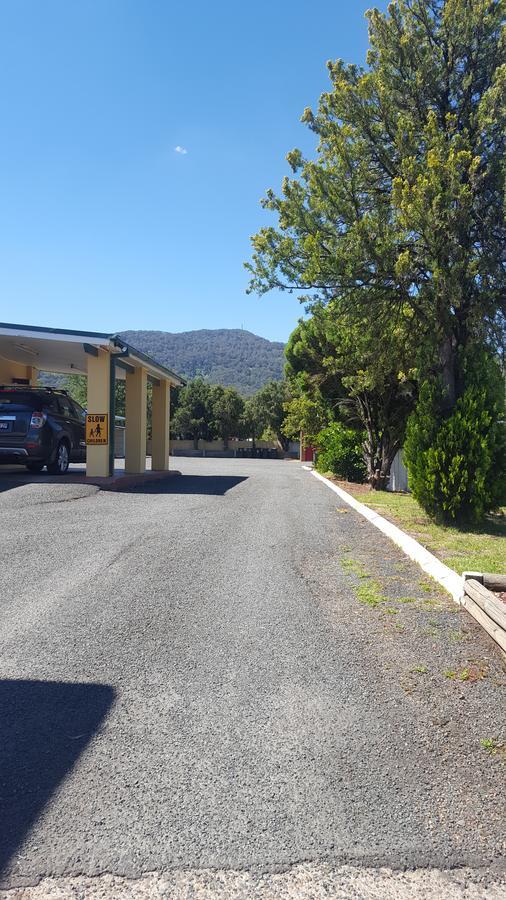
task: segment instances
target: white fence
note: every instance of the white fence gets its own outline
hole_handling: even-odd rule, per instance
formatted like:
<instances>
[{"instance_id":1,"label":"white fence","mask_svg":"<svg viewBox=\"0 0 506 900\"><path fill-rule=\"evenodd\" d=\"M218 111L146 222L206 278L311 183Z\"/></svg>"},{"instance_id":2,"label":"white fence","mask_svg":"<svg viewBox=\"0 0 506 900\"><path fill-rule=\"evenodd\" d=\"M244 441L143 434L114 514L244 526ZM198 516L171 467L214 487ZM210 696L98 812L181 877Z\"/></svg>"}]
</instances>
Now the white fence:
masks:
<instances>
[{"instance_id":1,"label":"white fence","mask_svg":"<svg viewBox=\"0 0 506 900\"><path fill-rule=\"evenodd\" d=\"M408 484L408 473L403 461L403 452L401 449L396 455L392 464L389 482L388 483L387 490L392 491L409 491Z\"/></svg>"}]
</instances>

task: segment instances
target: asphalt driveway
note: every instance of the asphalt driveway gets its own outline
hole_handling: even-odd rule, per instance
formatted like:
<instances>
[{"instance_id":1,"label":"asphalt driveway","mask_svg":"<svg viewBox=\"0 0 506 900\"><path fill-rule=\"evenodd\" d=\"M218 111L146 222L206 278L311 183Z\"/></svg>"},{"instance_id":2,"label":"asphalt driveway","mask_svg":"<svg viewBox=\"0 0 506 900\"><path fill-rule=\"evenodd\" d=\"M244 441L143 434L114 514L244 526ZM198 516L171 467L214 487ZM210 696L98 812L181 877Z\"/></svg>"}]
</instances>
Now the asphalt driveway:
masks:
<instances>
[{"instance_id":1,"label":"asphalt driveway","mask_svg":"<svg viewBox=\"0 0 506 900\"><path fill-rule=\"evenodd\" d=\"M244 892L301 868L329 885L340 867L446 869L466 867L461 884L472 878L482 891L504 873L504 772L502 752L488 753L481 741L502 739L505 673L496 649L469 617L441 594L396 547L293 461L177 459L184 476L130 493L107 493L92 487L35 483L0 491L0 718L3 724L0 752L0 859L5 887L34 883L46 876L135 879L162 872L170 881L184 873L220 872L220 889L241 872ZM374 580L388 599L375 606L360 601L360 587Z\"/></svg>"}]
</instances>

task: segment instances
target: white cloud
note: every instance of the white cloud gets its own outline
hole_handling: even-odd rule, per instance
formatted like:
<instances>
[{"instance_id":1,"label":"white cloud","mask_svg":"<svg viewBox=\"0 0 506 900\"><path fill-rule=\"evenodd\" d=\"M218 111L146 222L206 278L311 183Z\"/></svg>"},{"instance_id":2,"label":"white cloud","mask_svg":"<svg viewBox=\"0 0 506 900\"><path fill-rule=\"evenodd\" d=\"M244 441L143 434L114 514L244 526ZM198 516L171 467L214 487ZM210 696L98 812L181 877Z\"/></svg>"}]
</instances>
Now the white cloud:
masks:
<instances>
[{"instance_id":1,"label":"white cloud","mask_svg":"<svg viewBox=\"0 0 506 900\"><path fill-rule=\"evenodd\" d=\"M188 150L182 146L178 145L177 146L173 148L175 152L182 155L186 155L188 152Z\"/></svg>"}]
</instances>

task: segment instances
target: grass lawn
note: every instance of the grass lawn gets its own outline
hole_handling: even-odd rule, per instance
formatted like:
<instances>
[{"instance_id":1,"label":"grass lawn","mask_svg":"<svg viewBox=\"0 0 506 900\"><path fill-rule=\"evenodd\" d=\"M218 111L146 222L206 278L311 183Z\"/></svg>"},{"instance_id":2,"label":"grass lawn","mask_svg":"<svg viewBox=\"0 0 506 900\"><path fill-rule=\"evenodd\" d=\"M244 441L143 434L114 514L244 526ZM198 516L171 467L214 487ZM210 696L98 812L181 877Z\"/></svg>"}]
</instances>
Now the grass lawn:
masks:
<instances>
[{"instance_id":1,"label":"grass lawn","mask_svg":"<svg viewBox=\"0 0 506 900\"><path fill-rule=\"evenodd\" d=\"M460 574L465 570L506 574L506 509L501 514L488 516L483 525L464 530L434 524L423 511L411 495L399 493L365 491L363 486L338 482L345 490L411 535L447 565Z\"/></svg>"}]
</instances>

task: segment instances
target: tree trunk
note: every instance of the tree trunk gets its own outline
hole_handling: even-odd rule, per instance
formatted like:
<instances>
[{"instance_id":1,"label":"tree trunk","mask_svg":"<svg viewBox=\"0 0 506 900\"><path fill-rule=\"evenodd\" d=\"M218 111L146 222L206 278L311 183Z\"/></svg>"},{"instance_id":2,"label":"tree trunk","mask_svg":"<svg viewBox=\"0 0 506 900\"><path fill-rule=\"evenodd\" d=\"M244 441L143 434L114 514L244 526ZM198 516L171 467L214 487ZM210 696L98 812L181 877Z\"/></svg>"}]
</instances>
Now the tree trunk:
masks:
<instances>
[{"instance_id":1,"label":"tree trunk","mask_svg":"<svg viewBox=\"0 0 506 900\"><path fill-rule=\"evenodd\" d=\"M367 428L368 434L367 440L363 448L365 461L367 469L367 480L373 490L382 491L387 490L392 463L399 448L399 443L395 440L392 444L387 436L384 432L378 441L377 437Z\"/></svg>"},{"instance_id":2,"label":"tree trunk","mask_svg":"<svg viewBox=\"0 0 506 900\"><path fill-rule=\"evenodd\" d=\"M290 440L286 436L279 434L277 437L278 442L283 452L287 452L289 447Z\"/></svg>"},{"instance_id":3,"label":"tree trunk","mask_svg":"<svg viewBox=\"0 0 506 900\"><path fill-rule=\"evenodd\" d=\"M194 450L198 450L199 448L199 437L198 435L194 435L193 438L193 444Z\"/></svg>"},{"instance_id":4,"label":"tree trunk","mask_svg":"<svg viewBox=\"0 0 506 900\"><path fill-rule=\"evenodd\" d=\"M367 480L370 484L374 475L375 467L374 441L369 427L367 427L367 439L362 447L363 456L367 472Z\"/></svg>"},{"instance_id":5,"label":"tree trunk","mask_svg":"<svg viewBox=\"0 0 506 900\"><path fill-rule=\"evenodd\" d=\"M444 404L448 411L454 408L457 397L456 370L456 355L454 341L451 337L446 337L439 349L439 354L444 394Z\"/></svg>"},{"instance_id":6,"label":"tree trunk","mask_svg":"<svg viewBox=\"0 0 506 900\"><path fill-rule=\"evenodd\" d=\"M391 468L396 454L400 448L398 444L394 442L394 444L382 448L382 456L380 462L379 468L375 474L374 482L371 487L375 490L382 490L386 491L389 483Z\"/></svg>"},{"instance_id":7,"label":"tree trunk","mask_svg":"<svg viewBox=\"0 0 506 900\"><path fill-rule=\"evenodd\" d=\"M228 450L229 444L229 437L227 436L223 436L223 450Z\"/></svg>"},{"instance_id":8,"label":"tree trunk","mask_svg":"<svg viewBox=\"0 0 506 900\"><path fill-rule=\"evenodd\" d=\"M386 491L388 483L390 473L386 474L380 470L382 469L377 469L373 474L370 480L370 485L373 490L382 491Z\"/></svg>"}]
</instances>

